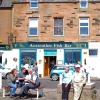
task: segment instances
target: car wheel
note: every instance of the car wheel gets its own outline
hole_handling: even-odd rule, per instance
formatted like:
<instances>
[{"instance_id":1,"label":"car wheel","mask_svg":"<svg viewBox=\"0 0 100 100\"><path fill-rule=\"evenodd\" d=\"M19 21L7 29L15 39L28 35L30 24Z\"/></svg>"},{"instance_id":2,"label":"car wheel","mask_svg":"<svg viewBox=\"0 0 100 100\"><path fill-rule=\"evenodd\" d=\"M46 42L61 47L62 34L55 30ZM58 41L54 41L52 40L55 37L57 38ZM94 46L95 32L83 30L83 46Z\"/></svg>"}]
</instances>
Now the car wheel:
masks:
<instances>
[{"instance_id":1,"label":"car wheel","mask_svg":"<svg viewBox=\"0 0 100 100\"><path fill-rule=\"evenodd\" d=\"M58 74L53 74L51 78L52 78L53 81L57 81L59 77Z\"/></svg>"}]
</instances>

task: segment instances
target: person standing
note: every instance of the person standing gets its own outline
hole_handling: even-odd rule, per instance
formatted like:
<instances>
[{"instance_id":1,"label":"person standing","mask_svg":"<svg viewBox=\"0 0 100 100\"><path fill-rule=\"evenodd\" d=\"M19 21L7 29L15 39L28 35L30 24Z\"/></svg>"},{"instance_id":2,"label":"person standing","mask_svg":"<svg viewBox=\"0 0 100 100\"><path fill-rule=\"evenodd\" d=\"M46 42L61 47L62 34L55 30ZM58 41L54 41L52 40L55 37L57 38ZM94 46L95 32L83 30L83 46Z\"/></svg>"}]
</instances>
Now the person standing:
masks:
<instances>
[{"instance_id":1,"label":"person standing","mask_svg":"<svg viewBox=\"0 0 100 100\"><path fill-rule=\"evenodd\" d=\"M17 59L18 58L14 57L10 67L12 69L16 69L17 71Z\"/></svg>"},{"instance_id":2,"label":"person standing","mask_svg":"<svg viewBox=\"0 0 100 100\"><path fill-rule=\"evenodd\" d=\"M86 83L86 75L83 71L82 73L80 66L81 67L80 65L76 65L75 68L75 72L73 76L73 80L74 94L74 100L79 100L79 98L80 98L83 87Z\"/></svg>"},{"instance_id":3,"label":"person standing","mask_svg":"<svg viewBox=\"0 0 100 100\"><path fill-rule=\"evenodd\" d=\"M62 75L62 100L68 100L68 97L71 86L72 80L72 76L73 76L72 74L69 70L69 66L67 66L66 68L65 66L65 71Z\"/></svg>"},{"instance_id":4,"label":"person standing","mask_svg":"<svg viewBox=\"0 0 100 100\"><path fill-rule=\"evenodd\" d=\"M36 60L33 65L33 67L35 71L35 72L37 75L38 77L38 68Z\"/></svg>"},{"instance_id":5,"label":"person standing","mask_svg":"<svg viewBox=\"0 0 100 100\"><path fill-rule=\"evenodd\" d=\"M16 74L17 76L17 71L18 70L14 69L7 75L7 83L10 88L11 86L11 89L10 96L13 97L15 96L15 94L17 87L16 81L17 79Z\"/></svg>"},{"instance_id":6,"label":"person standing","mask_svg":"<svg viewBox=\"0 0 100 100\"><path fill-rule=\"evenodd\" d=\"M55 63L53 59L50 63L49 67L50 69L50 73L51 71L55 64Z\"/></svg>"}]
</instances>

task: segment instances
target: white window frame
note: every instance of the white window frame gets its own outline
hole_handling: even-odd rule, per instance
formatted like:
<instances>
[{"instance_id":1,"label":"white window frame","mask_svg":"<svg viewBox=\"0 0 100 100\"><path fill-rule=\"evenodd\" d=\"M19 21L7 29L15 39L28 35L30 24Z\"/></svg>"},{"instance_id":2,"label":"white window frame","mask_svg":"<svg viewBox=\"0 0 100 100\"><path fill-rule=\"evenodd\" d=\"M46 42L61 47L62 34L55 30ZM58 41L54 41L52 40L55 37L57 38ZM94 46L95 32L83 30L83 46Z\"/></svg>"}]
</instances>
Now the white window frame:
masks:
<instances>
[{"instance_id":1,"label":"white window frame","mask_svg":"<svg viewBox=\"0 0 100 100\"><path fill-rule=\"evenodd\" d=\"M54 23L54 19L56 19L55 17L53 20L53 27L54 25L53 30L53 36L64 36L64 17L63 19L62 17L63 20L63 34L61 35L55 35L54 32L54 26L55 28ZM62 19L60 18L57 19Z\"/></svg>"},{"instance_id":2,"label":"white window frame","mask_svg":"<svg viewBox=\"0 0 100 100\"><path fill-rule=\"evenodd\" d=\"M89 17L80 17L79 20L79 35L82 36L89 36ZM81 34L80 32L80 28L83 27L87 27L88 29L88 34ZM80 26L80 23L88 23L88 26ZM81 18L87 18L87 20L81 20Z\"/></svg>"},{"instance_id":3,"label":"white window frame","mask_svg":"<svg viewBox=\"0 0 100 100\"><path fill-rule=\"evenodd\" d=\"M38 18L29 18L29 25L28 36L38 36ZM30 28L37 28L37 34L35 35L30 35Z\"/></svg>"},{"instance_id":4,"label":"white window frame","mask_svg":"<svg viewBox=\"0 0 100 100\"><path fill-rule=\"evenodd\" d=\"M38 0L30 0L30 8L34 8L38 8ZM37 7L32 7L31 4L32 3L37 3Z\"/></svg>"},{"instance_id":5,"label":"white window frame","mask_svg":"<svg viewBox=\"0 0 100 100\"><path fill-rule=\"evenodd\" d=\"M80 0L80 8L84 8L88 8L88 0ZM86 2L86 6L84 7L81 5L81 2L84 1Z\"/></svg>"}]
</instances>

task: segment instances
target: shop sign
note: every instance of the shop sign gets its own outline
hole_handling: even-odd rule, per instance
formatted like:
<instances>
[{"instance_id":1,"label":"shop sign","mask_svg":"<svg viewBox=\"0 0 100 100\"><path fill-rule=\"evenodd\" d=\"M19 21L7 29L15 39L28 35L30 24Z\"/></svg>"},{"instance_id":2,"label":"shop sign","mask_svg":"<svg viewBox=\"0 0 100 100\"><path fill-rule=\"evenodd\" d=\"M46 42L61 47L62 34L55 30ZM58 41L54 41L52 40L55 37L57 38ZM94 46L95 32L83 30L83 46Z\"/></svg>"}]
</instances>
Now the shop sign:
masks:
<instances>
[{"instance_id":1,"label":"shop sign","mask_svg":"<svg viewBox=\"0 0 100 100\"><path fill-rule=\"evenodd\" d=\"M88 42L22 42L20 43L13 43L13 48L88 48Z\"/></svg>"},{"instance_id":2,"label":"shop sign","mask_svg":"<svg viewBox=\"0 0 100 100\"><path fill-rule=\"evenodd\" d=\"M47 56L56 56L57 54L57 50L44 50L44 55Z\"/></svg>"},{"instance_id":3,"label":"shop sign","mask_svg":"<svg viewBox=\"0 0 100 100\"><path fill-rule=\"evenodd\" d=\"M2 44L0 44L0 50L10 50L10 45Z\"/></svg>"}]
</instances>

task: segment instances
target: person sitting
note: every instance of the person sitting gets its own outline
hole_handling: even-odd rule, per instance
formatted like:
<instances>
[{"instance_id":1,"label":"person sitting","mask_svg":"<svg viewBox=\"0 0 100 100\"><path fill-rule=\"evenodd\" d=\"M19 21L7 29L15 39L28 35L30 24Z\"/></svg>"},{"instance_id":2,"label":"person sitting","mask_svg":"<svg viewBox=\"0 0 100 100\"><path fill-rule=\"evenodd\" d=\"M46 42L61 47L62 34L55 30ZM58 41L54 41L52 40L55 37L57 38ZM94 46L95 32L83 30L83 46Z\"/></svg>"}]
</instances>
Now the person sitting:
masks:
<instances>
[{"instance_id":1,"label":"person sitting","mask_svg":"<svg viewBox=\"0 0 100 100\"><path fill-rule=\"evenodd\" d=\"M28 69L28 72L30 76L29 79L26 80L30 83L28 84L23 85L19 94L19 98L22 98L24 96L26 99L28 95L28 90L30 89L34 89L40 85L39 83L39 79L36 73L35 74L35 69L34 68L32 69Z\"/></svg>"},{"instance_id":2,"label":"person sitting","mask_svg":"<svg viewBox=\"0 0 100 100\"><path fill-rule=\"evenodd\" d=\"M25 83L25 79L26 75L25 76L26 70L27 69L23 68L20 70L22 71L17 74L18 82L18 86L22 87Z\"/></svg>"},{"instance_id":3,"label":"person sitting","mask_svg":"<svg viewBox=\"0 0 100 100\"><path fill-rule=\"evenodd\" d=\"M17 79L16 74L17 76L17 70L16 69L12 69L12 70L7 76L7 83L10 88L11 86L10 96L11 98L15 96L15 94L17 87L16 81Z\"/></svg>"}]
</instances>

